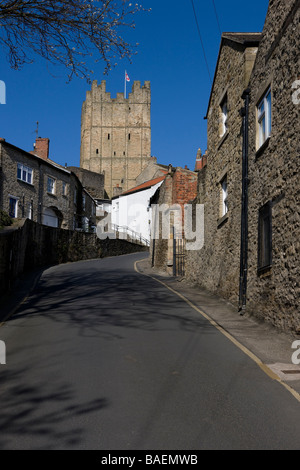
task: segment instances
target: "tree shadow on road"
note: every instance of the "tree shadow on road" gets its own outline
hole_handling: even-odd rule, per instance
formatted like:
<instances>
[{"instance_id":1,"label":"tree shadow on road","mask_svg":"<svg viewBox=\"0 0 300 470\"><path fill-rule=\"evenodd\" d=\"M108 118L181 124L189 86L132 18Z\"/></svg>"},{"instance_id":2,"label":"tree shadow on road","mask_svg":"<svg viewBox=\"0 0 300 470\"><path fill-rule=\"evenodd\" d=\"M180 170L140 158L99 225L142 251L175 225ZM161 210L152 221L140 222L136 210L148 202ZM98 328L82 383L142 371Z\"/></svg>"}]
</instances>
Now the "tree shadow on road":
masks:
<instances>
[{"instance_id":1,"label":"tree shadow on road","mask_svg":"<svg viewBox=\"0 0 300 470\"><path fill-rule=\"evenodd\" d=\"M30 449L35 450L42 449L49 450L58 448L75 449L83 443L84 430L85 422L89 416L106 408L109 404L105 398L99 398L81 403L77 401L70 385L61 381L57 384L46 382L41 378L30 382L32 385L26 385L30 373L29 369L14 367L13 372L11 369L1 370L0 381L1 402L0 425L0 449Z\"/></svg>"},{"instance_id":2,"label":"tree shadow on road","mask_svg":"<svg viewBox=\"0 0 300 470\"><path fill-rule=\"evenodd\" d=\"M35 290L28 300L15 314L10 321L14 321L23 317L42 316L57 322L64 322L77 327L80 335L87 336L99 335L106 338L122 338L122 328L129 328L153 331L172 330L179 328L188 331L193 331L198 327L207 332L211 331L211 325L177 296L152 279L131 271L118 272L114 270L108 270L102 271L95 261L82 264L80 272L75 271L75 265L72 270L69 265L55 271L55 276L52 276L52 270L47 271L42 277Z\"/></svg>"}]
</instances>

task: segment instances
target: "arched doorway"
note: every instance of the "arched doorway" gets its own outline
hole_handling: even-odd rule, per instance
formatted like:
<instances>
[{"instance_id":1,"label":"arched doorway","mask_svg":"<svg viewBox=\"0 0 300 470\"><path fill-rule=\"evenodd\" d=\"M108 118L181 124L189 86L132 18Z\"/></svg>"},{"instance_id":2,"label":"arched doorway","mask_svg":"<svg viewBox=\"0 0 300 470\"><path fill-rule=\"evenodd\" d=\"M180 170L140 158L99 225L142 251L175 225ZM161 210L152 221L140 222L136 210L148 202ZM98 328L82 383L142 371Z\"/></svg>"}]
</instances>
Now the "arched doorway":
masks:
<instances>
[{"instance_id":1,"label":"arched doorway","mask_svg":"<svg viewBox=\"0 0 300 470\"><path fill-rule=\"evenodd\" d=\"M61 227L62 219L63 221L63 216L61 212L55 207L47 207L49 208L44 208L42 218L42 224L45 225L52 227L59 228Z\"/></svg>"}]
</instances>

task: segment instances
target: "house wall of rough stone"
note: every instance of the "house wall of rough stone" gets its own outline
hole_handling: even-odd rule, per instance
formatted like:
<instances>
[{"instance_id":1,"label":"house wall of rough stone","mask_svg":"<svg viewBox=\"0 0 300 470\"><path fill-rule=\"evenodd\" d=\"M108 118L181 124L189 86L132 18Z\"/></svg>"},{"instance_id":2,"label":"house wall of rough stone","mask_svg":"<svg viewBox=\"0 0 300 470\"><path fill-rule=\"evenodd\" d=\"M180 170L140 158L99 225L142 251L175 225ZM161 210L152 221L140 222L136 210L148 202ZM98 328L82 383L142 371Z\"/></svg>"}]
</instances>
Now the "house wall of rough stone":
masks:
<instances>
[{"instance_id":1,"label":"house wall of rough stone","mask_svg":"<svg viewBox=\"0 0 300 470\"><path fill-rule=\"evenodd\" d=\"M197 251L186 251L186 277L193 282L237 304L239 291L241 196L242 180L242 119L240 115L240 110L243 106L242 93L247 86L250 75L251 63L253 67L257 47L247 47L243 44L225 39L221 49L207 116L207 165L198 172L198 195L195 203L204 204L204 245L202 249ZM227 95L228 110L227 131L225 135L221 136L221 105ZM221 211L222 203L221 182L227 177L228 199L228 212L223 216Z\"/></svg>"},{"instance_id":2,"label":"house wall of rough stone","mask_svg":"<svg viewBox=\"0 0 300 470\"><path fill-rule=\"evenodd\" d=\"M104 199L104 175L86 170L82 168L71 166L73 167L68 167L68 171L69 170L76 174L82 185L95 199Z\"/></svg>"},{"instance_id":3,"label":"house wall of rough stone","mask_svg":"<svg viewBox=\"0 0 300 470\"><path fill-rule=\"evenodd\" d=\"M93 200L89 194L86 195L86 209L83 211L82 198L82 186L76 175L69 171L52 164L50 160L48 161L16 147L4 141L0 142L0 154L1 158L0 163L1 168L0 177L0 208L9 213L9 201L10 197L17 198L18 202L17 214L17 218L30 218L34 221L42 223L44 210L50 208L54 210L56 214L61 217L61 227L65 229L73 229L77 227L81 227L82 217L87 217L93 219L94 215L91 211L93 204ZM32 180L31 184L18 179L17 174L18 163L22 164L32 170ZM48 176L55 180L55 187L54 194L48 192L47 187Z\"/></svg>"},{"instance_id":4,"label":"house wall of rough stone","mask_svg":"<svg viewBox=\"0 0 300 470\"><path fill-rule=\"evenodd\" d=\"M250 84L251 91L249 161L249 260L247 309L282 329L300 333L299 297L300 298L300 194L299 172L300 146L300 100L296 101L296 89L292 88L295 81L300 80L300 30L299 26L300 18L299 0L274 0L270 2L264 30ZM272 206L272 266L264 272L258 272L258 210L269 201ZM264 148L258 151L257 136L256 105L269 86L271 87L272 101L272 128L271 135Z\"/></svg>"},{"instance_id":5,"label":"house wall of rough stone","mask_svg":"<svg viewBox=\"0 0 300 470\"><path fill-rule=\"evenodd\" d=\"M41 222L43 209L55 207L61 213L63 218L62 223L62 228L70 228L70 207L72 195L69 172L63 172L51 165L47 165L43 159L31 155L13 146L0 143L1 147L1 167L2 209L9 213L9 199L11 196L18 199L17 218L24 218L29 217L29 209L31 206L32 220ZM25 165L33 170L32 177L32 185L17 178L17 171L18 163ZM47 180L49 176L55 180L55 194L50 194L47 190ZM66 195L63 195L63 181L67 186Z\"/></svg>"}]
</instances>

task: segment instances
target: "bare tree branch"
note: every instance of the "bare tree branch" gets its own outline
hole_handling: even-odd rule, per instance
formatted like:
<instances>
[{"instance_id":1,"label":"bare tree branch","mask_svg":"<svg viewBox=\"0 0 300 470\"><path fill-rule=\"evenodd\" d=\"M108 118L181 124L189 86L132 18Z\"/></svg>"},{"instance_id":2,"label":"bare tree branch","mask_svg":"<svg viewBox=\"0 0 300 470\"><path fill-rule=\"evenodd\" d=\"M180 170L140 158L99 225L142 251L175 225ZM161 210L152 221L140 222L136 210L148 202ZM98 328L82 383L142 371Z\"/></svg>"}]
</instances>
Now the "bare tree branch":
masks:
<instances>
[{"instance_id":1,"label":"bare tree branch","mask_svg":"<svg viewBox=\"0 0 300 470\"><path fill-rule=\"evenodd\" d=\"M6 52L9 63L12 68L18 70L26 63L32 63L36 54L40 56L54 64L61 64L67 67L69 82L75 75L90 80L91 71L87 63L92 56L97 64L100 60L104 62L104 73L108 73L111 68L116 65L116 60L126 58L131 61L132 55L136 53L137 44L133 45L126 42L121 33L123 29L136 27L132 16L141 11L146 11L140 4L133 4L128 0L64 0L60 1L50 0L35 1L31 0L0 0L0 45Z\"/></svg>"}]
</instances>

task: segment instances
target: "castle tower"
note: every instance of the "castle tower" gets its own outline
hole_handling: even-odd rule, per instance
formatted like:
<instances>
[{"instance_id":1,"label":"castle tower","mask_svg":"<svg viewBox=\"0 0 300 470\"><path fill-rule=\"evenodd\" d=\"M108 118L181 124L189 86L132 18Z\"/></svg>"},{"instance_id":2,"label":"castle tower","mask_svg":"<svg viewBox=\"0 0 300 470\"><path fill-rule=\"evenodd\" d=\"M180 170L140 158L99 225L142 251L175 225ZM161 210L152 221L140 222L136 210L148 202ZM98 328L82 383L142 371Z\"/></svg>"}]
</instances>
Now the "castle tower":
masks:
<instances>
[{"instance_id":1,"label":"castle tower","mask_svg":"<svg viewBox=\"0 0 300 470\"><path fill-rule=\"evenodd\" d=\"M113 188L119 186L124 191L130 189L135 186L135 180L151 159L151 132L150 115L151 99L150 82L146 81L142 88L139 80L133 83L132 91L126 99L122 93L117 93L117 99L112 99L110 93L106 92L106 81L103 80L99 86L97 81L93 81L91 91L87 91L86 100L82 106L81 129L81 145L80 166L85 169L104 174L105 178L105 189L109 197L113 197Z\"/></svg>"}]
</instances>

